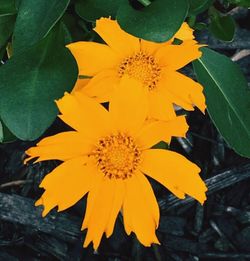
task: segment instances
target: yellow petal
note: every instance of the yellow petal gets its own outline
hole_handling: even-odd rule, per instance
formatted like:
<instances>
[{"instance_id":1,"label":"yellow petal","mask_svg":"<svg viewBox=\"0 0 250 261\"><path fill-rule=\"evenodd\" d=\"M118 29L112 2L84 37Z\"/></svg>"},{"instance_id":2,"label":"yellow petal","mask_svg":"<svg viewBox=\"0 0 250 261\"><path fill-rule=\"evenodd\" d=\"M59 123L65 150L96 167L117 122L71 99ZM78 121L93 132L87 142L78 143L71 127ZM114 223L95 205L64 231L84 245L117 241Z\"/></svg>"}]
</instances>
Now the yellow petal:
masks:
<instances>
[{"instance_id":1,"label":"yellow petal","mask_svg":"<svg viewBox=\"0 0 250 261\"><path fill-rule=\"evenodd\" d=\"M133 135L137 130L141 128L146 118L148 111L148 99L146 91L143 87L141 83L127 76L124 76L110 99L109 110L111 116L117 129L121 131L126 131Z\"/></svg>"},{"instance_id":2,"label":"yellow petal","mask_svg":"<svg viewBox=\"0 0 250 261\"><path fill-rule=\"evenodd\" d=\"M159 242L155 234L155 230L158 226L159 218L159 208L155 197L152 189L147 179L142 173L139 172L130 178L126 180L126 195L124 199L123 211L125 228L127 225L136 235L139 241L145 246L149 246L153 243L159 243Z\"/></svg>"},{"instance_id":3,"label":"yellow petal","mask_svg":"<svg viewBox=\"0 0 250 261\"><path fill-rule=\"evenodd\" d=\"M66 161L53 170L51 173L47 174L40 185L45 191L41 198L36 205L43 203L44 207L44 211L43 215L46 215L53 207L58 206L58 211L64 210L72 206L78 201L88 192L96 178L97 174L95 167L89 162L87 162L87 157L79 157Z\"/></svg>"},{"instance_id":4,"label":"yellow petal","mask_svg":"<svg viewBox=\"0 0 250 261\"><path fill-rule=\"evenodd\" d=\"M157 121L151 122L145 125L140 131L137 136L136 143L140 144L141 149L146 149L151 147L160 142L161 141L166 141L168 144L170 141L172 136L186 137L185 136L185 135L188 129L188 126L186 122L185 116L179 116L170 121Z\"/></svg>"},{"instance_id":5,"label":"yellow petal","mask_svg":"<svg viewBox=\"0 0 250 261\"><path fill-rule=\"evenodd\" d=\"M172 71L168 72L165 79L166 89L172 96L174 100L176 96L177 98L178 99L172 101L178 105L183 107L184 109L189 110L191 106L196 106L204 113L206 106L205 101L205 97L203 93L203 88L201 85L190 78L178 72L175 72Z\"/></svg>"},{"instance_id":6,"label":"yellow petal","mask_svg":"<svg viewBox=\"0 0 250 261\"><path fill-rule=\"evenodd\" d=\"M73 93L76 91L84 92L85 90L85 86L89 83L90 79L91 78L87 78L81 79L80 78L78 79L77 80L73 89L72 92Z\"/></svg>"},{"instance_id":7,"label":"yellow petal","mask_svg":"<svg viewBox=\"0 0 250 261\"><path fill-rule=\"evenodd\" d=\"M92 240L95 251L97 249L100 243L102 236L105 231L111 233L113 232L114 223L119 211L119 209L122 203L122 197L116 197L117 192L116 187L116 180L112 180L104 178L101 183L98 191L90 191L89 196L93 198L93 201L88 201L87 204L94 204L89 209L88 206L86 212L91 211L90 213L85 213L88 218L88 222L84 221L85 225L87 228L87 233L84 244L84 247L87 247ZM95 193L95 195L91 196L92 193Z\"/></svg>"},{"instance_id":8,"label":"yellow petal","mask_svg":"<svg viewBox=\"0 0 250 261\"><path fill-rule=\"evenodd\" d=\"M164 66L168 68L168 69L177 70L183 67L189 63L199 58L203 54L199 50L200 46L193 43L196 43L191 40L179 45L167 45L161 48L157 51L155 55L156 59L161 66Z\"/></svg>"},{"instance_id":9,"label":"yellow petal","mask_svg":"<svg viewBox=\"0 0 250 261\"><path fill-rule=\"evenodd\" d=\"M142 152L142 160L140 168L142 172L146 174L159 182L167 188L178 197L183 198L184 194L185 193L199 201L202 205L206 199L205 193L207 190L205 183L202 180L199 175L200 169L198 166L191 162L181 155L175 152L165 150L157 149L150 149Z\"/></svg>"},{"instance_id":10,"label":"yellow petal","mask_svg":"<svg viewBox=\"0 0 250 261\"><path fill-rule=\"evenodd\" d=\"M88 227L88 223L91 216L93 209L94 211L95 201L98 194L99 194L100 188L102 184L104 179L103 175L99 175L101 178L96 181L94 185L91 189L90 193L88 193L87 200L87 204L85 212L84 218L81 229L82 230L86 229Z\"/></svg>"},{"instance_id":11,"label":"yellow petal","mask_svg":"<svg viewBox=\"0 0 250 261\"><path fill-rule=\"evenodd\" d=\"M193 40L195 38L193 34L193 29L189 27L189 26L185 21L180 28L171 40L161 43L157 43L141 39L140 42L141 46L141 50L149 54L154 55L160 48L171 44L174 39L175 38L176 38L183 41Z\"/></svg>"},{"instance_id":12,"label":"yellow petal","mask_svg":"<svg viewBox=\"0 0 250 261\"><path fill-rule=\"evenodd\" d=\"M125 193L125 185L123 180L115 180L115 191L113 205L111 211L110 216L105 232L106 232L106 236L109 237L112 235L114 228L115 223L117 216L120 211L121 210L124 199Z\"/></svg>"},{"instance_id":13,"label":"yellow petal","mask_svg":"<svg viewBox=\"0 0 250 261\"><path fill-rule=\"evenodd\" d=\"M109 115L108 111L101 105L92 99L83 94L79 92L74 92L74 94L70 94L66 93L63 98L57 101L57 105L62 115L59 116L63 121L76 130L83 136L87 139L91 139L96 141L100 136L106 135L109 131L110 126L112 126Z\"/></svg>"},{"instance_id":14,"label":"yellow petal","mask_svg":"<svg viewBox=\"0 0 250 261\"><path fill-rule=\"evenodd\" d=\"M116 76L116 71L112 70L103 70L91 79L84 89L84 92L86 95L95 99L100 103L107 102L110 100L111 95L114 90L115 87L118 83L120 79Z\"/></svg>"},{"instance_id":15,"label":"yellow petal","mask_svg":"<svg viewBox=\"0 0 250 261\"><path fill-rule=\"evenodd\" d=\"M119 61L117 55L107 46L108 45L91 42L74 42L76 43L69 44L67 47L69 48L71 52L74 56L77 62L79 70L79 74L82 75L89 76L93 76L104 69L109 69L115 67Z\"/></svg>"},{"instance_id":16,"label":"yellow petal","mask_svg":"<svg viewBox=\"0 0 250 261\"><path fill-rule=\"evenodd\" d=\"M186 134L189 128L189 126L186 121L186 117L184 116L179 116L174 119L167 122L166 123L168 131L168 136L167 134L164 140L165 142L169 143L171 139L170 139L172 136L177 137L186 137Z\"/></svg>"},{"instance_id":17,"label":"yellow petal","mask_svg":"<svg viewBox=\"0 0 250 261\"><path fill-rule=\"evenodd\" d=\"M165 95L161 94L163 93L159 91L153 91L149 92L149 117L158 120L162 120L167 121L174 118L175 117L175 113L172 101Z\"/></svg>"},{"instance_id":18,"label":"yellow petal","mask_svg":"<svg viewBox=\"0 0 250 261\"><path fill-rule=\"evenodd\" d=\"M31 157L25 161L38 157L37 162L45 160L59 160L63 161L68 160L75 157L83 156L87 154L92 150L93 146L91 143L84 141L84 138L78 133L74 131L65 132L61 133L45 138L38 143L36 147L30 147L25 153Z\"/></svg>"},{"instance_id":19,"label":"yellow petal","mask_svg":"<svg viewBox=\"0 0 250 261\"><path fill-rule=\"evenodd\" d=\"M117 22L108 18L102 18L98 20L97 19L95 29L94 29L101 37L111 48L114 51L122 57L133 54L135 52L139 51L140 49L139 39L127 33L121 29Z\"/></svg>"},{"instance_id":20,"label":"yellow petal","mask_svg":"<svg viewBox=\"0 0 250 261\"><path fill-rule=\"evenodd\" d=\"M165 75L164 75L158 85L158 89L159 87L162 95L162 97L163 97L170 101L171 101L172 104L175 104L185 109L186 110L190 111L194 110L193 104L190 104L190 100L188 101L182 99L180 93L179 93L176 95L170 91L172 84L171 86L171 82L168 78L168 74L172 74L173 71L165 73L165 70L164 72Z\"/></svg>"},{"instance_id":21,"label":"yellow petal","mask_svg":"<svg viewBox=\"0 0 250 261\"><path fill-rule=\"evenodd\" d=\"M194 30L191 28L189 26L186 22L184 22L181 27L177 32L174 37L175 38L176 38L183 41L190 40L194 39L195 38L193 34Z\"/></svg>"},{"instance_id":22,"label":"yellow petal","mask_svg":"<svg viewBox=\"0 0 250 261\"><path fill-rule=\"evenodd\" d=\"M148 54L154 55L157 50L162 47L171 43L170 41L162 43L158 43L154 42L141 39L140 41L141 49L144 52Z\"/></svg>"}]
</instances>

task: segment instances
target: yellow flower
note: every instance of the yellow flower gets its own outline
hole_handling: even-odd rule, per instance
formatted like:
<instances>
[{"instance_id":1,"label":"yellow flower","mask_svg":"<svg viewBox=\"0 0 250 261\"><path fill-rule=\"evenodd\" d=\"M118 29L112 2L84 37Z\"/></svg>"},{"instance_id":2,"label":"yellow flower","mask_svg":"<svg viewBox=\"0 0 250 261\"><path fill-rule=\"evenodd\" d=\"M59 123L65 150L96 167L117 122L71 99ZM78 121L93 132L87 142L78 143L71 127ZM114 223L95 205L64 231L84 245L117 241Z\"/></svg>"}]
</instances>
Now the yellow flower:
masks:
<instances>
[{"instance_id":1,"label":"yellow flower","mask_svg":"<svg viewBox=\"0 0 250 261\"><path fill-rule=\"evenodd\" d=\"M97 98L99 102L104 102L109 101L113 91L123 76L125 75L138 80L146 87L150 104L149 109L149 116L156 119L167 120L174 115L173 102L187 110L193 110L193 106L197 106L203 113L205 109L205 99L202 93L203 89L201 85L177 71L184 66L201 56L200 47L194 39L193 32L185 22L172 40L165 43L156 43L137 38L123 31L119 26L117 22L106 18L97 19L95 30L107 44L88 42L78 42L67 45L75 57L79 68L79 74L93 77L88 84L82 89L88 96ZM175 37L183 41L180 45L176 45L172 44Z\"/></svg>"},{"instance_id":2,"label":"yellow flower","mask_svg":"<svg viewBox=\"0 0 250 261\"><path fill-rule=\"evenodd\" d=\"M84 248L92 241L95 249L97 249L103 234L109 237L113 232L115 221L119 212L122 210L126 234L134 232L140 242L146 246L159 242L155 234L155 230L158 226L159 220L159 208L151 186L145 175L152 177L166 187L179 198L184 199L185 193L203 203L206 198L206 187L199 175L200 169L184 157L174 152L158 149L149 149L155 144L162 140L165 135L171 135L184 136L187 128L184 116L177 117L172 121L156 121L146 122L148 103L144 88L136 81L123 77L119 87L113 94L109 106L109 111L94 100L76 91L71 94L67 94L56 103L61 113L60 118L75 130L61 133L41 140L36 147L29 148L26 153L30 156L27 160L38 157L37 161L58 159L64 162L46 176L40 186L46 190L36 204L44 206L43 217L54 207L58 207L58 211L65 210L73 205L88 193L86 213L83 222L82 229L88 229L84 244ZM133 83L133 89L128 85Z\"/></svg>"}]
</instances>

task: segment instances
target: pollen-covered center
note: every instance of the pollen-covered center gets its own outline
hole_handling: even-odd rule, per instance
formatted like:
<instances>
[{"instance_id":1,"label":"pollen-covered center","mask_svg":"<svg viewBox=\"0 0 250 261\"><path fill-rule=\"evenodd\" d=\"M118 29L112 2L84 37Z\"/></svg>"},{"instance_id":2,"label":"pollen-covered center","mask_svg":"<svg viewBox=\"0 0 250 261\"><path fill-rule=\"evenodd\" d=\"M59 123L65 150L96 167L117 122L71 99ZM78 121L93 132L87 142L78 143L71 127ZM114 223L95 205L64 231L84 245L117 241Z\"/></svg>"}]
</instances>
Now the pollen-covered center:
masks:
<instances>
[{"instance_id":1,"label":"pollen-covered center","mask_svg":"<svg viewBox=\"0 0 250 261\"><path fill-rule=\"evenodd\" d=\"M156 63L154 57L145 53L141 51L133 55L127 57L120 63L118 71L118 76L121 77L125 74L142 82L149 90L153 90L156 87L160 77L161 70L160 66Z\"/></svg>"},{"instance_id":2,"label":"pollen-covered center","mask_svg":"<svg viewBox=\"0 0 250 261\"><path fill-rule=\"evenodd\" d=\"M94 152L95 157L97 161L98 168L104 173L104 175L110 178L125 179L131 177L134 172L137 168L140 161L140 151L136 145L132 137L122 133L118 133L118 134L107 136L101 139L98 143Z\"/></svg>"}]
</instances>

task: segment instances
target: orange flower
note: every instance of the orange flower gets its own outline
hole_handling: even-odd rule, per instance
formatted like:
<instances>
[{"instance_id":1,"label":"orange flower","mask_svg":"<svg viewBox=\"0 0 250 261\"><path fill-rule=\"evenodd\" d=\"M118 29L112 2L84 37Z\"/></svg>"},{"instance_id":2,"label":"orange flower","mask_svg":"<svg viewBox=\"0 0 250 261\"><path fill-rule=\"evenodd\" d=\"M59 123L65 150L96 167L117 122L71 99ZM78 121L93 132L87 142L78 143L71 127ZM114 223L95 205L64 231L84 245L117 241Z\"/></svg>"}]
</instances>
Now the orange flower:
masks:
<instances>
[{"instance_id":1,"label":"orange flower","mask_svg":"<svg viewBox=\"0 0 250 261\"><path fill-rule=\"evenodd\" d=\"M174 37L184 41L179 45L172 44L173 39L165 43L156 43L137 38L125 32L119 27L118 23L107 18L103 18L97 20L95 30L107 44L103 44L90 42L78 42L67 45L77 60L80 75L84 75L92 77L88 85L83 88L84 92L91 97L97 98L99 102L104 102L109 101L115 87L124 75L138 80L146 87L150 104L149 109L149 117L162 120L169 120L174 115L173 102L187 110L193 110L193 106L197 106L203 113L205 109L205 99L202 92L203 88L200 84L176 71L201 56L200 47L194 39L193 32L185 22Z\"/></svg>"},{"instance_id":2,"label":"orange flower","mask_svg":"<svg viewBox=\"0 0 250 261\"><path fill-rule=\"evenodd\" d=\"M200 168L177 153L159 149L149 149L155 144L162 140L165 135L171 135L183 136L187 130L185 118L180 116L169 122L163 121L156 121L150 122L146 121L148 105L148 100L145 94L145 90L137 81L124 77L111 98L108 111L101 105L94 100L76 91L71 94L67 94L57 102L61 114L59 118L76 130L61 133L44 139L38 143L36 147L29 148L26 153L30 156L27 160L38 157L37 161L58 159L64 162L46 176L40 186L46 190L36 204L44 206L43 217L54 207L58 207L58 211L65 210L73 205L88 193L86 213L83 222L82 229L88 229L84 244L85 248L92 240L95 249L97 249L103 234L109 237L113 232L115 221L120 210L123 215L125 230L129 235L133 231L140 242L146 246L159 242L155 234L155 230L158 226L159 220L159 208L151 186L145 175L152 177L166 187L179 198L183 199L186 193L203 204L206 198L206 186L199 176ZM128 85L133 83L133 89Z\"/></svg>"}]
</instances>

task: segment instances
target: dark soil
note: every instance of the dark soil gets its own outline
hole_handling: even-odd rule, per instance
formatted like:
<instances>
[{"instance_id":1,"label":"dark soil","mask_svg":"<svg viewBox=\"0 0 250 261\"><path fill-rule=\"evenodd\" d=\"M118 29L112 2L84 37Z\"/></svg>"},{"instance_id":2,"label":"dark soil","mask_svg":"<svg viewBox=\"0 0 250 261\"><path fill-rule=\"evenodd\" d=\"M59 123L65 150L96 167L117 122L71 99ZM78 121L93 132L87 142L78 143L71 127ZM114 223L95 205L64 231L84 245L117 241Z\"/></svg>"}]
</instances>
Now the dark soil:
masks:
<instances>
[{"instance_id":1,"label":"dark soil","mask_svg":"<svg viewBox=\"0 0 250 261\"><path fill-rule=\"evenodd\" d=\"M98 252L93 252L92 246L86 249L81 248L85 234L80 229L86 202L85 198L70 209L59 214L54 210L45 218L41 217L42 207L34 208L34 202L41 195L42 191L38 186L45 175L60 163L53 161L35 164L23 165L24 151L36 143L18 141L0 145L0 260L6 261L29 260L35 261L42 260L106 260L110 261L133 260L181 261L218 260L250 260L250 159L242 158L229 148L215 128L208 115L203 115L198 111L188 113L188 120L191 126L186 139L174 139L171 145L171 149L181 153L200 166L202 170L202 177L208 185L208 199L203 207L191 198L179 200L157 183L151 180L156 195L160 206L161 214L160 224L157 234L161 242L161 246L155 245L150 248L146 248L139 244L134 235L128 237L124 231L121 216L117 220L114 233L110 239L103 238ZM250 11L236 8L233 12L238 24L235 40L231 43L225 43L215 40L208 32L203 32L197 36L203 42L208 43L210 47L233 58L240 65L250 83L250 27L249 23ZM61 121L57 120L44 136L50 135L65 129ZM190 75L190 70L188 66L185 71Z\"/></svg>"}]
</instances>

